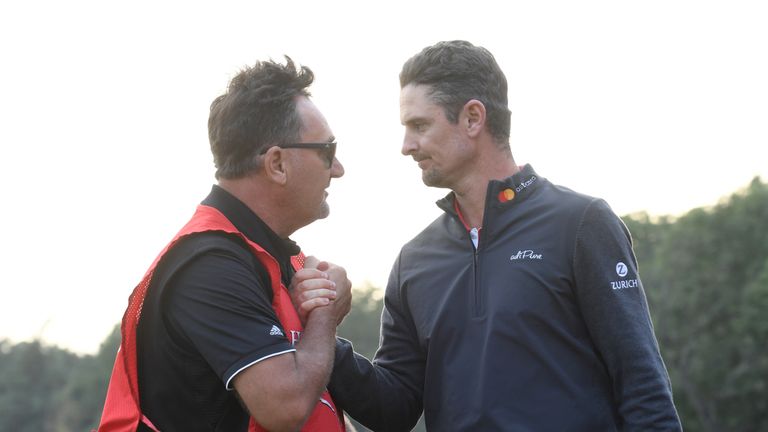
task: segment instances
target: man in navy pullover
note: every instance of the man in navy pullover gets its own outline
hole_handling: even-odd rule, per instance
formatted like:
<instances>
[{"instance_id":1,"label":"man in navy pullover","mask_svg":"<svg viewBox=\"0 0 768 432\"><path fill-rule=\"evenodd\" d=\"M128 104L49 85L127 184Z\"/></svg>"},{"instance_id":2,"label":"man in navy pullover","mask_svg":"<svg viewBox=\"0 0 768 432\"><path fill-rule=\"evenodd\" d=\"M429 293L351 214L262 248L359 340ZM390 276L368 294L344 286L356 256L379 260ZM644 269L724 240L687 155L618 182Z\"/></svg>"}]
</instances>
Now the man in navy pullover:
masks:
<instances>
[{"instance_id":1,"label":"man in navy pullover","mask_svg":"<svg viewBox=\"0 0 768 432\"><path fill-rule=\"evenodd\" d=\"M389 277L382 318L380 347L372 363L353 352L350 343L339 339L330 389L336 401L354 418L375 431L408 431L414 426L423 410L429 431L632 431L681 430L666 369L659 353L628 230L605 202L550 183L529 165L517 166L509 146L510 116L506 78L489 51L462 40L429 46L406 62L401 73L400 113L405 130L402 153L413 158L421 170L425 185L452 190L438 204L445 212L402 248Z\"/></svg>"}]
</instances>

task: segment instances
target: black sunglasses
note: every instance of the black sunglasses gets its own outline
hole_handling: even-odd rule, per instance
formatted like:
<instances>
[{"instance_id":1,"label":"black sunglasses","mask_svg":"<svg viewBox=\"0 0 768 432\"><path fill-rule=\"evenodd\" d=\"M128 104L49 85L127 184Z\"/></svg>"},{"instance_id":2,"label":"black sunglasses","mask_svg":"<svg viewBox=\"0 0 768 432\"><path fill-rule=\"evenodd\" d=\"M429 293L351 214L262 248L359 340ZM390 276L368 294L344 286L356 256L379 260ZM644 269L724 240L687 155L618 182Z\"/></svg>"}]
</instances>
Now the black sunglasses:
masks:
<instances>
[{"instance_id":1,"label":"black sunglasses","mask_svg":"<svg viewBox=\"0 0 768 432\"><path fill-rule=\"evenodd\" d=\"M335 157L337 142L333 141L334 142L310 143L289 143L274 145L277 147L287 149L291 148L306 149L314 149L319 150L319 153L326 163L326 168L331 168ZM263 154L270 148L266 148L260 153Z\"/></svg>"}]
</instances>

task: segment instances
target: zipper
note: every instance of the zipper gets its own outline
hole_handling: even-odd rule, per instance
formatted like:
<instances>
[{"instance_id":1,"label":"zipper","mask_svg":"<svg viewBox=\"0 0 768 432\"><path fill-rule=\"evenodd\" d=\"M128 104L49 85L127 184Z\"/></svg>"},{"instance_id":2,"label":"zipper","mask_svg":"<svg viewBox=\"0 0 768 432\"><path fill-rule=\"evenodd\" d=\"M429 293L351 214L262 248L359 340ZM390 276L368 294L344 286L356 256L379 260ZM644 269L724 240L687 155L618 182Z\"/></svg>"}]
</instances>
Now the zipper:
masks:
<instances>
[{"instance_id":1,"label":"zipper","mask_svg":"<svg viewBox=\"0 0 768 432\"><path fill-rule=\"evenodd\" d=\"M470 228L462 216L458 203L454 199L453 206L456 216L467 231L473 250L473 277L472 281L473 285L471 288L473 297L472 313L470 314L474 317L479 317L482 313L482 307L481 290L479 281L480 277L478 269L479 230L477 227ZM485 222L485 213L483 217L483 222Z\"/></svg>"},{"instance_id":2,"label":"zipper","mask_svg":"<svg viewBox=\"0 0 768 432\"><path fill-rule=\"evenodd\" d=\"M470 239L473 247L473 285L474 305L472 317L480 316L481 312L481 296L479 280L478 262L479 256L478 257L479 241L479 230L476 228L472 228L469 232Z\"/></svg>"}]
</instances>

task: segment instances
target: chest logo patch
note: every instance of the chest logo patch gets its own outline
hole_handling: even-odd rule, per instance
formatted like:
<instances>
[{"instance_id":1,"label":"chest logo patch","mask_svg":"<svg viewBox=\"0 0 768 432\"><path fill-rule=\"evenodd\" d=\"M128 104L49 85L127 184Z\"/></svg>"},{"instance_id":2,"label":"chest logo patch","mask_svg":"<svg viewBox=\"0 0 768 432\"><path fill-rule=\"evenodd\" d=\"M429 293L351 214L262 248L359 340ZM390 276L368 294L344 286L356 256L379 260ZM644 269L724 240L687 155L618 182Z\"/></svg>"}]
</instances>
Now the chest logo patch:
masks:
<instances>
[{"instance_id":1,"label":"chest logo patch","mask_svg":"<svg viewBox=\"0 0 768 432\"><path fill-rule=\"evenodd\" d=\"M539 260L543 259L543 255L541 253L537 253L532 250L520 250L516 253L511 255L510 258L511 261L522 260Z\"/></svg>"}]
</instances>

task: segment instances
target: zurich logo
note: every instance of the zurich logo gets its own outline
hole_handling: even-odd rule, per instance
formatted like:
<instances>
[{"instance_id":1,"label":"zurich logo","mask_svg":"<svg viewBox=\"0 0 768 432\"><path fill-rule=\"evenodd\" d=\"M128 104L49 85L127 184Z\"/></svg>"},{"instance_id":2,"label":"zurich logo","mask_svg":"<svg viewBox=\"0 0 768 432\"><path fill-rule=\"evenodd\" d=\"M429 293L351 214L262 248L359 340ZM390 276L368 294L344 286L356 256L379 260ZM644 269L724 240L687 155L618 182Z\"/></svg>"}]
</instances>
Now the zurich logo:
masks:
<instances>
[{"instance_id":1,"label":"zurich logo","mask_svg":"<svg viewBox=\"0 0 768 432\"><path fill-rule=\"evenodd\" d=\"M618 262L616 265L616 273L617 273L619 277L624 277L628 274L628 269L626 265L622 262Z\"/></svg>"}]
</instances>

